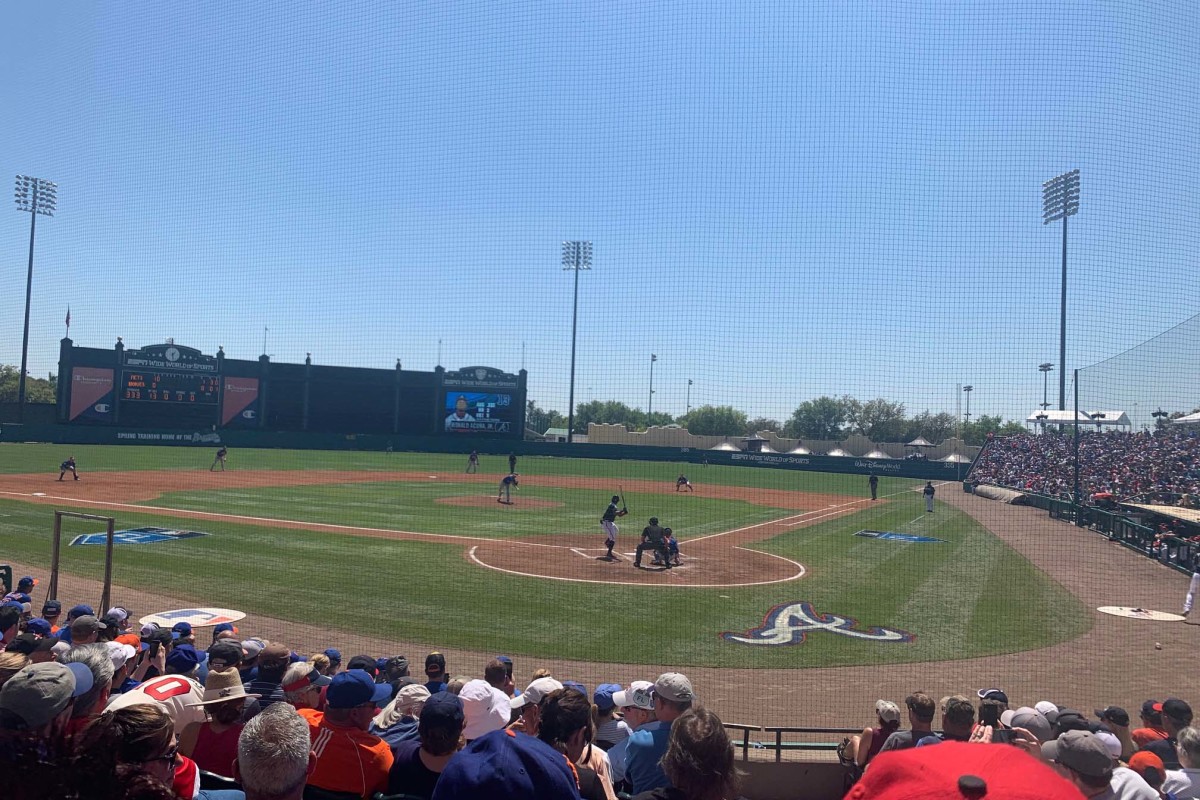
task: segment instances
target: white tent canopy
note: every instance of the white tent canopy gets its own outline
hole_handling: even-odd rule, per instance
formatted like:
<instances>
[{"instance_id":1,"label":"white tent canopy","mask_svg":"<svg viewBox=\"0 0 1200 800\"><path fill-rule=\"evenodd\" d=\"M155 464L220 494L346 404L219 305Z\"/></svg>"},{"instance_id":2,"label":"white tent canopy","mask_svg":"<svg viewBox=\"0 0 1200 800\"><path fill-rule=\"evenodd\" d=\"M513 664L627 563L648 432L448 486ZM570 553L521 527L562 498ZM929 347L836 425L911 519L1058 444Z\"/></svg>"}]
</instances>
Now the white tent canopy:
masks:
<instances>
[{"instance_id":1,"label":"white tent canopy","mask_svg":"<svg viewBox=\"0 0 1200 800\"><path fill-rule=\"evenodd\" d=\"M1099 427L1104 426L1120 426L1131 427L1131 422L1125 411L1106 411L1102 410L1091 412L1078 412L1078 423L1083 426L1092 425ZM1025 420L1026 424L1065 425L1072 425L1076 422L1074 412L1066 410L1057 410L1049 409L1044 411L1038 410L1031 413Z\"/></svg>"},{"instance_id":2,"label":"white tent canopy","mask_svg":"<svg viewBox=\"0 0 1200 800\"><path fill-rule=\"evenodd\" d=\"M1193 424L1200 423L1200 412L1197 412L1172 420L1172 424Z\"/></svg>"},{"instance_id":3,"label":"white tent canopy","mask_svg":"<svg viewBox=\"0 0 1200 800\"><path fill-rule=\"evenodd\" d=\"M934 445L927 440L923 436L919 436L905 446L918 448L929 447L934 447Z\"/></svg>"}]
</instances>

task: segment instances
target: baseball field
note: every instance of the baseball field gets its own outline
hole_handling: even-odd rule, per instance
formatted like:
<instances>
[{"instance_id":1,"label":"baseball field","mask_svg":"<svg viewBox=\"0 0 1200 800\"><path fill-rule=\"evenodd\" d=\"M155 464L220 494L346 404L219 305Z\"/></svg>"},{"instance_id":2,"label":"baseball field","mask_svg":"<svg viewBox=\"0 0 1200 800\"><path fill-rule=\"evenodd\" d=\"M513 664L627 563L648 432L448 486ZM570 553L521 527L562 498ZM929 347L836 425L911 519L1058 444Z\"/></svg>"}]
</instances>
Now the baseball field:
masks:
<instances>
[{"instance_id":1,"label":"baseball field","mask_svg":"<svg viewBox=\"0 0 1200 800\"><path fill-rule=\"evenodd\" d=\"M5 558L24 564L49 566L54 509L113 516L118 531L150 526L209 535L115 548L115 585L148 590L199 606L220 606L283 620L445 648L608 663L669 663L710 667L785 668L938 661L1038 649L1076 637L1091 627L1091 615L1070 592L967 514L940 501L926 514L918 481L882 477L873 503L864 477L753 468L688 466L694 493L674 491L680 464L521 457L520 486L510 507L496 502L497 484L507 468L503 456L483 456L479 474L464 475L465 456L234 449L226 472L209 470L214 451L205 448L0 446L0 526ZM674 529L680 540L680 567L635 569L631 562L641 529L652 515ZM599 519L611 495L622 489L630 514L619 521L618 560L606 562ZM63 573L89 578L102 575L104 547L65 546ZM59 482L57 466L69 454L77 459L82 480ZM69 521L64 538L101 531L94 523ZM1054 615L1017 613L1018 608L1054 608ZM947 484L939 493L962 493L958 484Z\"/></svg>"}]
</instances>

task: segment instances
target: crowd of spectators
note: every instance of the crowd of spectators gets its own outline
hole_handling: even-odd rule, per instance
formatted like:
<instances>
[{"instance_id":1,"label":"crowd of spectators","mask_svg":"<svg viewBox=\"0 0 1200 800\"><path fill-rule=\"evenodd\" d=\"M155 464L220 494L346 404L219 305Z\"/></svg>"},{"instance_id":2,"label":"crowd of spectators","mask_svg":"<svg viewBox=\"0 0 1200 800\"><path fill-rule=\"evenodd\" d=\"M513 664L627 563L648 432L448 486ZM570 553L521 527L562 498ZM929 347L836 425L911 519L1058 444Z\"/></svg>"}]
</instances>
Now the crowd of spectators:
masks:
<instances>
[{"instance_id":1,"label":"crowd of spectators","mask_svg":"<svg viewBox=\"0 0 1200 800\"><path fill-rule=\"evenodd\" d=\"M1200 508L1200 436L1190 431L1167 430L1152 432L1081 432L1079 446L1079 481L1081 497L1108 496L1120 501L1137 500ZM1058 497L1072 497L1075 485L1074 436L1069 433L1048 432L1039 434L1020 434L992 440L975 462L970 477L975 483L991 483L1017 490Z\"/></svg>"},{"instance_id":2,"label":"crowd of spectators","mask_svg":"<svg viewBox=\"0 0 1200 800\"><path fill-rule=\"evenodd\" d=\"M60 622L61 604L47 601L36 618L28 602L7 598L0 607L0 767L7 799L66 798L177 800L373 800L379 797L610 800L734 800L740 782L732 744L719 717L702 703L689 678L676 672L593 687L537 669L519 689L512 659L502 656L474 666L449 665L441 652L427 654L422 671L413 676L406 656L345 658L335 647L305 656L281 642L247 636L229 623L205 631L206 647L186 622L169 629L136 624L130 610L116 606L100 616L78 604ZM915 691L900 703L877 700L872 723L846 742L840 754L857 782L850 796L862 798L965 796L1172 799L1200 798L1200 729L1192 727L1192 707L1177 697L1142 704L1139 725L1120 707L1108 706L1090 715L1045 701L1012 708L1005 691L990 689L940 699ZM17 587L28 592L37 583L28 577Z\"/></svg>"}]
</instances>

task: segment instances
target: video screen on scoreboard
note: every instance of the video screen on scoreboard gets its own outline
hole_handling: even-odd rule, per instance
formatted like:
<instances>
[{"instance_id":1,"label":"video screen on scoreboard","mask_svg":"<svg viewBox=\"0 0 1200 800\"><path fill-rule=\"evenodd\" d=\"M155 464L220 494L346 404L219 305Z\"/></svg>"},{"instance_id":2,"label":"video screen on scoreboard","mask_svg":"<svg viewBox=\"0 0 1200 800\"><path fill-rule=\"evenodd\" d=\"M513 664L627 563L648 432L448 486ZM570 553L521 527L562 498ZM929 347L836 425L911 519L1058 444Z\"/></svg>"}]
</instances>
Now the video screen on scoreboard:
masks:
<instances>
[{"instance_id":1,"label":"video screen on scoreboard","mask_svg":"<svg viewBox=\"0 0 1200 800\"><path fill-rule=\"evenodd\" d=\"M218 404L220 395L220 377L214 374L203 374L148 371L125 371L122 376L122 402L135 401L159 403Z\"/></svg>"},{"instance_id":2,"label":"video screen on scoreboard","mask_svg":"<svg viewBox=\"0 0 1200 800\"><path fill-rule=\"evenodd\" d=\"M489 434L510 434L518 429L520 412L514 403L514 394L466 392L450 390L444 394L444 408L446 412L444 426L445 432L460 434L480 433Z\"/></svg>"}]
</instances>

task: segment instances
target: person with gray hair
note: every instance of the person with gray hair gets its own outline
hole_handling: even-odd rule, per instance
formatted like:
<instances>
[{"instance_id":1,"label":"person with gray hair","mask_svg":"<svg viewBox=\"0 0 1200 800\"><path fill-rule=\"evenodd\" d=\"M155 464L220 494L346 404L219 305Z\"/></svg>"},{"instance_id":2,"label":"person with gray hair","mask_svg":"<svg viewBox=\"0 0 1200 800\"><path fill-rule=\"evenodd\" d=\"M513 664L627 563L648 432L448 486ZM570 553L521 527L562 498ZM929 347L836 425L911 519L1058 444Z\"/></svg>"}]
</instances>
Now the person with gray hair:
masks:
<instances>
[{"instance_id":1,"label":"person with gray hair","mask_svg":"<svg viewBox=\"0 0 1200 800\"><path fill-rule=\"evenodd\" d=\"M274 703L245 724L238 741L237 758L234 764L234 775L243 790L200 790L196 800L302 800L307 777L315 758L312 750L308 724L295 708L286 703Z\"/></svg>"},{"instance_id":2,"label":"person with gray hair","mask_svg":"<svg viewBox=\"0 0 1200 800\"><path fill-rule=\"evenodd\" d=\"M1167 770L1161 789L1165 797L1169 793L1181 800L1192 798L1200 798L1200 728L1189 726L1180 729L1176 736L1177 742L1176 748L1181 766L1181 770Z\"/></svg>"},{"instance_id":3,"label":"person with gray hair","mask_svg":"<svg viewBox=\"0 0 1200 800\"><path fill-rule=\"evenodd\" d=\"M92 672L93 683L91 688L76 699L66 733L71 736L82 730L90 721L104 710L109 698L114 670L112 660L106 644L87 644L73 647L59 659L63 663L81 663Z\"/></svg>"}]
</instances>

